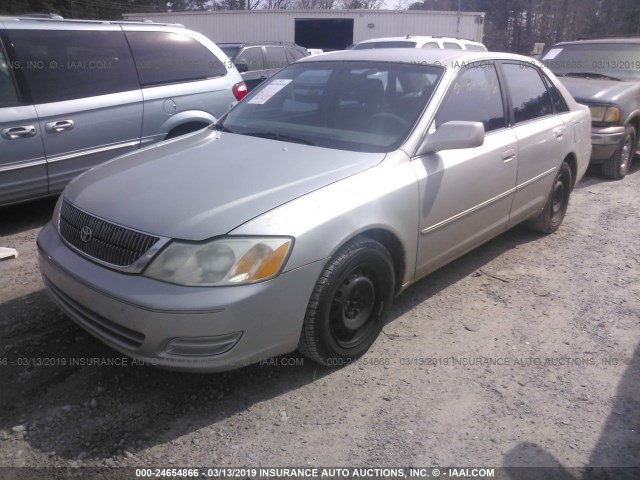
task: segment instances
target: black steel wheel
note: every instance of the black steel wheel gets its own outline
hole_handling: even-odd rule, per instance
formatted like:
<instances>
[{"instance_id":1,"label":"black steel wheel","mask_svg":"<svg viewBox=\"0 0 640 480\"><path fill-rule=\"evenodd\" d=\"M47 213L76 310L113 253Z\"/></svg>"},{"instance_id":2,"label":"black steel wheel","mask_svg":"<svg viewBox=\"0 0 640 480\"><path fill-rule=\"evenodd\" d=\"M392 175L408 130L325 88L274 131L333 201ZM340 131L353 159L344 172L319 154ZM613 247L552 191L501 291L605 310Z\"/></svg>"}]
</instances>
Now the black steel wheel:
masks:
<instances>
[{"instance_id":1,"label":"black steel wheel","mask_svg":"<svg viewBox=\"0 0 640 480\"><path fill-rule=\"evenodd\" d=\"M625 134L613 155L602 164L601 169L602 176L608 179L619 180L625 177L628 172L635 153L636 145L636 135L635 128L630 125L625 125Z\"/></svg>"},{"instance_id":2,"label":"black steel wheel","mask_svg":"<svg viewBox=\"0 0 640 480\"><path fill-rule=\"evenodd\" d=\"M395 277L392 260L386 248L377 241L364 237L359 237L346 244L333 256L318 279L308 306L298 348L302 354L321 364L332 367L342 366L365 353L377 338L384 324L386 312L393 298Z\"/></svg>"},{"instance_id":3,"label":"black steel wheel","mask_svg":"<svg viewBox=\"0 0 640 480\"><path fill-rule=\"evenodd\" d=\"M549 234L555 232L563 221L569 203L569 199L572 187L572 173L568 164L564 161L558 170L555 178L547 201L542 212L536 217L528 221L527 224L532 229L542 233Z\"/></svg>"}]
</instances>

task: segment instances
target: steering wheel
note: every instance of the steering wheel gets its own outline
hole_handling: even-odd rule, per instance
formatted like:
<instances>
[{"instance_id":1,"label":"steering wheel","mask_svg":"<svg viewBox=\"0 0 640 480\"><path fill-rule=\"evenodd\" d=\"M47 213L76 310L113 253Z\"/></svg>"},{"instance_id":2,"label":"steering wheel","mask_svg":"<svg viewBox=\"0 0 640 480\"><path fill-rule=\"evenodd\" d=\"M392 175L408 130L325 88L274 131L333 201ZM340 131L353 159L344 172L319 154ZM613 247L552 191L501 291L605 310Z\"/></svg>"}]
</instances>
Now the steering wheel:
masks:
<instances>
[{"instance_id":1,"label":"steering wheel","mask_svg":"<svg viewBox=\"0 0 640 480\"><path fill-rule=\"evenodd\" d=\"M386 126L394 129L403 130L407 129L410 125L408 121L401 117L395 114L388 112L377 112L367 119L366 126L370 129L378 128Z\"/></svg>"}]
</instances>

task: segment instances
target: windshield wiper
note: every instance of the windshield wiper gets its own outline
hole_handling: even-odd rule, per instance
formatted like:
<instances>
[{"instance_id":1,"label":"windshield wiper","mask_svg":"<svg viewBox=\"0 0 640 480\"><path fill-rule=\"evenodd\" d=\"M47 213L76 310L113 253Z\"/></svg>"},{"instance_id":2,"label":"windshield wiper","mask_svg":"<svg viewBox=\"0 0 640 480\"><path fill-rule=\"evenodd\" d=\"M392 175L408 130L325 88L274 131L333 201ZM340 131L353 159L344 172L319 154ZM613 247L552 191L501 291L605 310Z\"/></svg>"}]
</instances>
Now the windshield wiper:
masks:
<instances>
[{"instance_id":1,"label":"windshield wiper","mask_svg":"<svg viewBox=\"0 0 640 480\"><path fill-rule=\"evenodd\" d=\"M570 72L569 73L555 74L559 77L571 76L569 77L592 78L597 78L613 80L618 81L623 81L619 78L618 78L604 74L592 72Z\"/></svg>"},{"instance_id":2,"label":"windshield wiper","mask_svg":"<svg viewBox=\"0 0 640 480\"><path fill-rule=\"evenodd\" d=\"M254 131L256 132L249 132L243 133L243 135L252 136L262 138L272 139L277 140L313 146L315 145L314 143L302 138L286 135L281 134L274 132Z\"/></svg>"}]
</instances>

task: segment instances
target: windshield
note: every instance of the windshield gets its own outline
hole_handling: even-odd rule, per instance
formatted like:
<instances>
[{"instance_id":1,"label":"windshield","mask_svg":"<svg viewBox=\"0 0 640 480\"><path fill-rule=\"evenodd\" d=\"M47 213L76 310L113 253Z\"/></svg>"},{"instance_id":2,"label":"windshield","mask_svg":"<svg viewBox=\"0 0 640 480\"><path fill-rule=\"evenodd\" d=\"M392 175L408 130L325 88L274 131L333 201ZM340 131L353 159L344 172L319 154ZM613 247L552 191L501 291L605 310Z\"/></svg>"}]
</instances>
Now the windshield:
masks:
<instances>
[{"instance_id":1,"label":"windshield","mask_svg":"<svg viewBox=\"0 0 640 480\"><path fill-rule=\"evenodd\" d=\"M542 59L543 63L558 76L571 76L633 81L640 80L640 44L624 43L584 43L578 44L560 45L549 50Z\"/></svg>"},{"instance_id":2,"label":"windshield","mask_svg":"<svg viewBox=\"0 0 640 480\"><path fill-rule=\"evenodd\" d=\"M228 132L329 148L365 152L386 152L394 150L407 138L432 94L443 72L441 67L414 64L358 62L304 62L289 66L266 81L223 117L214 127Z\"/></svg>"},{"instance_id":3,"label":"windshield","mask_svg":"<svg viewBox=\"0 0 640 480\"><path fill-rule=\"evenodd\" d=\"M417 43L409 41L381 41L377 42L366 42L357 44L352 48L355 50L369 49L382 48L416 48Z\"/></svg>"}]
</instances>

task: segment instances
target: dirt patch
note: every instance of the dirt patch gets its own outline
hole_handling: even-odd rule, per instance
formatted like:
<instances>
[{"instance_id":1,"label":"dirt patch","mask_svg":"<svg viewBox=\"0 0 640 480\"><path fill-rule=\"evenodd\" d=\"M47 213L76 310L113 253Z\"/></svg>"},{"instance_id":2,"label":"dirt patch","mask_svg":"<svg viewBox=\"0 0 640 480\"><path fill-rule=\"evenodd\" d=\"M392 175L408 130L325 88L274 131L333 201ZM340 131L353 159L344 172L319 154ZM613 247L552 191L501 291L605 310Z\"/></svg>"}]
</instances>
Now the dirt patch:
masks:
<instances>
[{"instance_id":1,"label":"dirt patch","mask_svg":"<svg viewBox=\"0 0 640 480\"><path fill-rule=\"evenodd\" d=\"M629 176L621 182L608 182L589 174L574 190L566 219L557 234L543 237L517 227L416 284L396 300L382 336L361 360L332 371L293 354L225 374L209 375L180 374L135 365L92 338L59 312L45 295L37 267L35 238L53 210L53 200L0 209L0 246L16 248L20 257L0 262L0 466L495 466L640 466L640 320L640 173L637 162ZM128 366L104 366L106 358Z\"/></svg>"}]
</instances>

